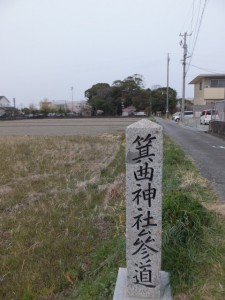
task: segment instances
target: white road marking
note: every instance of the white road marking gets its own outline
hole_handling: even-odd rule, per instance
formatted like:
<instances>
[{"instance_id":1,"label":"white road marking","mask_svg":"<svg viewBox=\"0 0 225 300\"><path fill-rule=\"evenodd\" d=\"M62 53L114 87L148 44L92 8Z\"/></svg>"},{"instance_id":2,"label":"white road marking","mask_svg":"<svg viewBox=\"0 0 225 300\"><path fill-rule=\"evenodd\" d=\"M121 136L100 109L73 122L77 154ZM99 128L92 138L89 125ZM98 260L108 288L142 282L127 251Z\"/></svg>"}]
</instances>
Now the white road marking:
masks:
<instances>
[{"instance_id":1,"label":"white road marking","mask_svg":"<svg viewBox=\"0 0 225 300\"><path fill-rule=\"evenodd\" d=\"M211 146L214 148L221 149L225 149L225 147L223 146Z\"/></svg>"}]
</instances>

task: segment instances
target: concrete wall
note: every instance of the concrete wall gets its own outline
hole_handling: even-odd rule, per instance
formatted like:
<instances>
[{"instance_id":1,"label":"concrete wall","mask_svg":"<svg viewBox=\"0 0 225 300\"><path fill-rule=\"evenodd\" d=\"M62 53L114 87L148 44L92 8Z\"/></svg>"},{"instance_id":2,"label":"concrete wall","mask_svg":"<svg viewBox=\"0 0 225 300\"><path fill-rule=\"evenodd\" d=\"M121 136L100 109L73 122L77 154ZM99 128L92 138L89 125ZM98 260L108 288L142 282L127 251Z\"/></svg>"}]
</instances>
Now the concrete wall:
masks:
<instances>
[{"instance_id":1,"label":"concrete wall","mask_svg":"<svg viewBox=\"0 0 225 300\"><path fill-rule=\"evenodd\" d=\"M210 121L210 126L209 130L211 133L219 136L225 138L225 122L219 121L212 121L211 123Z\"/></svg>"},{"instance_id":2,"label":"concrete wall","mask_svg":"<svg viewBox=\"0 0 225 300\"><path fill-rule=\"evenodd\" d=\"M204 97L204 90L203 85L204 87L204 79L202 82L202 90L200 90L200 83L195 84L194 87L194 104L197 105L203 105L205 104Z\"/></svg>"},{"instance_id":3,"label":"concrete wall","mask_svg":"<svg viewBox=\"0 0 225 300\"><path fill-rule=\"evenodd\" d=\"M204 88L204 99L207 100L223 100L225 96L225 88Z\"/></svg>"}]
</instances>

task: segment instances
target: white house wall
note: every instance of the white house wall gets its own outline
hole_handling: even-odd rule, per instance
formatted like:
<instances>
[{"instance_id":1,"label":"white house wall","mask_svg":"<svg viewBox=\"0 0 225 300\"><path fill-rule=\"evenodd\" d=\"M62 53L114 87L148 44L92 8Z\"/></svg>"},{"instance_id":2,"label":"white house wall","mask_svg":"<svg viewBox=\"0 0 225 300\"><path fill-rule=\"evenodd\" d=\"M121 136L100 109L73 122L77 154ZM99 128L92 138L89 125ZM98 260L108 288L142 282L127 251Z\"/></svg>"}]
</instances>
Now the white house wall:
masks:
<instances>
[{"instance_id":1,"label":"white house wall","mask_svg":"<svg viewBox=\"0 0 225 300\"><path fill-rule=\"evenodd\" d=\"M2 107L6 107L10 106L10 102L6 97L2 97L0 100L0 106Z\"/></svg>"}]
</instances>

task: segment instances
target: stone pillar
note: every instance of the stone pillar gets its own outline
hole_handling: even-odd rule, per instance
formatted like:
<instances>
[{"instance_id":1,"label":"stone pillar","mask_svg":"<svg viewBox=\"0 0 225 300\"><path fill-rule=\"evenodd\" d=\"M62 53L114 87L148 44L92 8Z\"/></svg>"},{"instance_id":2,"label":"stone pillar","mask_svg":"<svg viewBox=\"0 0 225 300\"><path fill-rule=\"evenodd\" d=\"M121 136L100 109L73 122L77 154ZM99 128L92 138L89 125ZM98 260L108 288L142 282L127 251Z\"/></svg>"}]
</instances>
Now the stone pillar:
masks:
<instances>
[{"instance_id":1,"label":"stone pillar","mask_svg":"<svg viewBox=\"0 0 225 300\"><path fill-rule=\"evenodd\" d=\"M126 249L127 271L127 295L134 297L147 297L155 300L160 299L160 281L161 259L161 238L162 216L162 157L163 159L162 146L163 141L162 134L162 127L148 120L143 119L127 127L126 136Z\"/></svg>"},{"instance_id":2,"label":"stone pillar","mask_svg":"<svg viewBox=\"0 0 225 300\"><path fill-rule=\"evenodd\" d=\"M146 119L143 119L127 127L126 134L126 253L127 269L119 269L119 271L113 300L138 299L147 299L152 300L167 299L171 299L171 292L169 284L169 274L161 271L161 242L162 220L162 175L163 143L162 128L161 126Z\"/></svg>"}]
</instances>

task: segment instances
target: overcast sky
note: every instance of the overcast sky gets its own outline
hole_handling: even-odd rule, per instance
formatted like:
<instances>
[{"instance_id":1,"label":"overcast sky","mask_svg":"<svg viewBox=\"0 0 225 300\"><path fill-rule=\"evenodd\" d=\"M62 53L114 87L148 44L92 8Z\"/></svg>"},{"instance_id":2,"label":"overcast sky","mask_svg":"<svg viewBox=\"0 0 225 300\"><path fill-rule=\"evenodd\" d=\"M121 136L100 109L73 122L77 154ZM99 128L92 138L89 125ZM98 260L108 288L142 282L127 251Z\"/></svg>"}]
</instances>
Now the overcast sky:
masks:
<instances>
[{"instance_id":1,"label":"overcast sky","mask_svg":"<svg viewBox=\"0 0 225 300\"><path fill-rule=\"evenodd\" d=\"M6 96L13 103L12 99L16 97L16 106L20 108L33 104L38 105L40 101L46 98L50 100L71 100L71 86L74 87L74 101L84 99L84 92L94 84L101 82L112 84L114 80L123 79L136 73L143 75L146 89L156 85L166 86L167 53L170 53L170 72L169 85L177 91L180 97L182 93L182 63L183 49L180 45L180 34L193 32L192 36L187 38L188 49L191 53L198 30L199 33L190 67L187 74L186 97L193 97L193 86L188 86L188 82L198 75L212 72L225 73L225 0L207 0L201 25L199 28L201 17L206 0L0 0L0 96Z\"/></svg>"}]
</instances>

